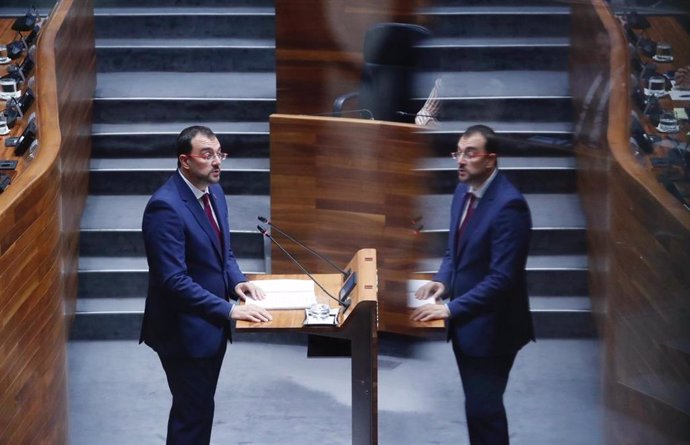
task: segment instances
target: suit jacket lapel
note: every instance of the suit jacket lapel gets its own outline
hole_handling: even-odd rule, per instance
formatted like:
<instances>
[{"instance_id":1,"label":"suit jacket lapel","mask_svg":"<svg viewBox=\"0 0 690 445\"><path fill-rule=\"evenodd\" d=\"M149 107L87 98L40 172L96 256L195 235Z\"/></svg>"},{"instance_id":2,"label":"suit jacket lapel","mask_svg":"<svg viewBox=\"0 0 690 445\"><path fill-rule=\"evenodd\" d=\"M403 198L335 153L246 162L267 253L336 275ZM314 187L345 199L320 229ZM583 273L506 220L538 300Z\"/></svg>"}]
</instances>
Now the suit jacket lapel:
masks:
<instances>
[{"instance_id":1,"label":"suit jacket lapel","mask_svg":"<svg viewBox=\"0 0 690 445\"><path fill-rule=\"evenodd\" d=\"M224 259L219 241L205 214L203 209L190 189L181 177L179 177L179 173L176 172L175 179L181 198L196 220L209 238L220 258Z\"/></svg>"}]
</instances>

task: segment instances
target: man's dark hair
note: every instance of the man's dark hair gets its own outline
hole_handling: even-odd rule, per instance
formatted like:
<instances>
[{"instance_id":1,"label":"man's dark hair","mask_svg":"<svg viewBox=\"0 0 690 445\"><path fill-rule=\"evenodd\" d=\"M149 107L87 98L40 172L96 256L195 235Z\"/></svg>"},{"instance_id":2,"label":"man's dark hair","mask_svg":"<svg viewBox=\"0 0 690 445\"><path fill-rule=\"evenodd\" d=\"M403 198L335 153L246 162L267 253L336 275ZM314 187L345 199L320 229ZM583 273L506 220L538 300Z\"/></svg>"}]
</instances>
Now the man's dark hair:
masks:
<instances>
[{"instance_id":1,"label":"man's dark hair","mask_svg":"<svg viewBox=\"0 0 690 445\"><path fill-rule=\"evenodd\" d=\"M486 144L485 149L487 153L492 154L497 154L499 147L499 141L493 129L485 125L474 125L467 128L465 132L460 137L468 137L473 135L478 134L482 135L486 140Z\"/></svg>"},{"instance_id":2,"label":"man's dark hair","mask_svg":"<svg viewBox=\"0 0 690 445\"><path fill-rule=\"evenodd\" d=\"M176 142L178 163L178 169L180 166L179 156L183 154L190 154L192 149L191 141L199 134L210 139L217 139L216 135L210 128L203 126L191 126L182 130L178 136Z\"/></svg>"}]
</instances>

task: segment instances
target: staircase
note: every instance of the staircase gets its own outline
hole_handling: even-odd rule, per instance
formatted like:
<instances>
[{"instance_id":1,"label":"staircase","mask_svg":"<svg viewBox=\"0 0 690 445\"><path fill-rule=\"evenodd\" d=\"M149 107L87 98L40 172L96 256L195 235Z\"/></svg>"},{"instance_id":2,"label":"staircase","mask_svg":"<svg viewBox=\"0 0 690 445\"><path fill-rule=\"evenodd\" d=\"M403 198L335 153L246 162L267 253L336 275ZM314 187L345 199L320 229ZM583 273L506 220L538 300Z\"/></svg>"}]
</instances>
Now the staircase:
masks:
<instances>
[{"instance_id":1,"label":"staircase","mask_svg":"<svg viewBox=\"0 0 690 445\"><path fill-rule=\"evenodd\" d=\"M198 1L192 0L140 1L134 6L126 0L95 0L95 10L98 71L93 115L90 190L81 224L79 290L75 321L71 333L73 339L138 338L148 279L141 227L143 210L151 194L176 170L175 138L187 126L197 124L207 125L216 133L229 158L223 164L221 183L227 195L233 248L244 273L265 273L267 269L263 237L255 230L256 215L270 215L268 117L276 108L274 2L264 0Z\"/></svg>"},{"instance_id":2,"label":"staircase","mask_svg":"<svg viewBox=\"0 0 690 445\"><path fill-rule=\"evenodd\" d=\"M499 155L499 168L523 192L531 208L534 228L527 266L528 288L537 337L585 337L594 335L587 281L586 228L576 189L575 158L569 147L572 133L572 109L568 81L569 7L561 2L502 0L486 0L479 2L440 0L420 12L434 37L420 46L420 55L428 71L421 74L417 94L419 108L424 102L435 77L442 77L440 127L431 130L434 156L424 161L420 169L433 172L432 194L423 199L424 227L423 234L428 250L420 272L432 273L437 270L447 243L451 196L457 183L456 163L448 156L456 147L458 135L472 124L488 124L504 139L503 150Z\"/></svg>"}]
</instances>

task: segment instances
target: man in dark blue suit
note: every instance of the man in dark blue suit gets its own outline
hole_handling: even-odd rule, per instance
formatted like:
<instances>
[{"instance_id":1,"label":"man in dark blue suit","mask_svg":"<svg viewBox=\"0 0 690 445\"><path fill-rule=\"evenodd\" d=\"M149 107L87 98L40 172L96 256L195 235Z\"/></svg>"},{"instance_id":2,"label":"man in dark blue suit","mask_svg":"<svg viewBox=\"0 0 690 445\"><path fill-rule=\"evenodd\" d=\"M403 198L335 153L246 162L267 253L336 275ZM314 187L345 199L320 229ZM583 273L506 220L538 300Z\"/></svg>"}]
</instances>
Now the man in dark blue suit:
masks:
<instances>
[{"instance_id":1,"label":"man in dark blue suit","mask_svg":"<svg viewBox=\"0 0 690 445\"><path fill-rule=\"evenodd\" d=\"M415 310L411 319L421 321L447 319L448 335L452 343L465 394L465 404L470 443L474 445L507 445L509 441L507 420L503 400L509 374L518 350L534 337L526 287L525 270L531 231L531 218L528 206L523 196L497 169L497 139L492 129L482 125L469 127L459 140L456 151L451 155L457 162L460 183L455 190L451 208L451 221L448 247L438 272L430 282L418 289L416 295L418 299L437 298L447 294L451 300L446 304L427 304Z\"/></svg>"},{"instance_id":2,"label":"man in dark blue suit","mask_svg":"<svg viewBox=\"0 0 690 445\"><path fill-rule=\"evenodd\" d=\"M167 444L209 444L214 411L214 397L220 370L230 332L230 318L261 322L271 320L271 314L256 305L235 305L228 301L232 292L242 298L248 295L255 299L263 298L263 292L248 281L239 268L231 248L227 204L219 182L222 162L226 157L216 136L207 127L193 126L182 131L177 140L178 170L149 200L144 213L142 226L149 268L149 286L140 339L157 352L165 372L173 400L168 423Z\"/></svg>"}]
</instances>

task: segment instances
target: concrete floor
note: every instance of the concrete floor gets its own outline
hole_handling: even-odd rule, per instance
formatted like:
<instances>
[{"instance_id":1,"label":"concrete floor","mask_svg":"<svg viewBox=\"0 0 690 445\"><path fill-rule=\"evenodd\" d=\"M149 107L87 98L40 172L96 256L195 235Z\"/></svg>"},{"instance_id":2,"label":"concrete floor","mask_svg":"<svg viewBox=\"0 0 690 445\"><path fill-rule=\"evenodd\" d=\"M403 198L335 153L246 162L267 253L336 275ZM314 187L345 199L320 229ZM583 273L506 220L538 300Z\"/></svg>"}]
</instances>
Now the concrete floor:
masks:
<instances>
[{"instance_id":1,"label":"concrete floor","mask_svg":"<svg viewBox=\"0 0 690 445\"><path fill-rule=\"evenodd\" d=\"M349 358L307 358L304 344L274 344L242 340L242 335L236 335L235 343L229 346L216 395L216 413L212 443L256 445L329 444L350 444L350 409ZM70 436L72 445L136 445L163 444L170 399L164 375L156 354L147 347L132 341L73 341L69 345ZM506 393L512 445L597 445L601 443L603 409L599 376L599 347L596 340L572 340L550 339L530 344L518 355ZM380 340L379 369L379 444L467 444L462 391L450 344L439 341L410 342L399 337L387 337Z\"/></svg>"}]
</instances>

